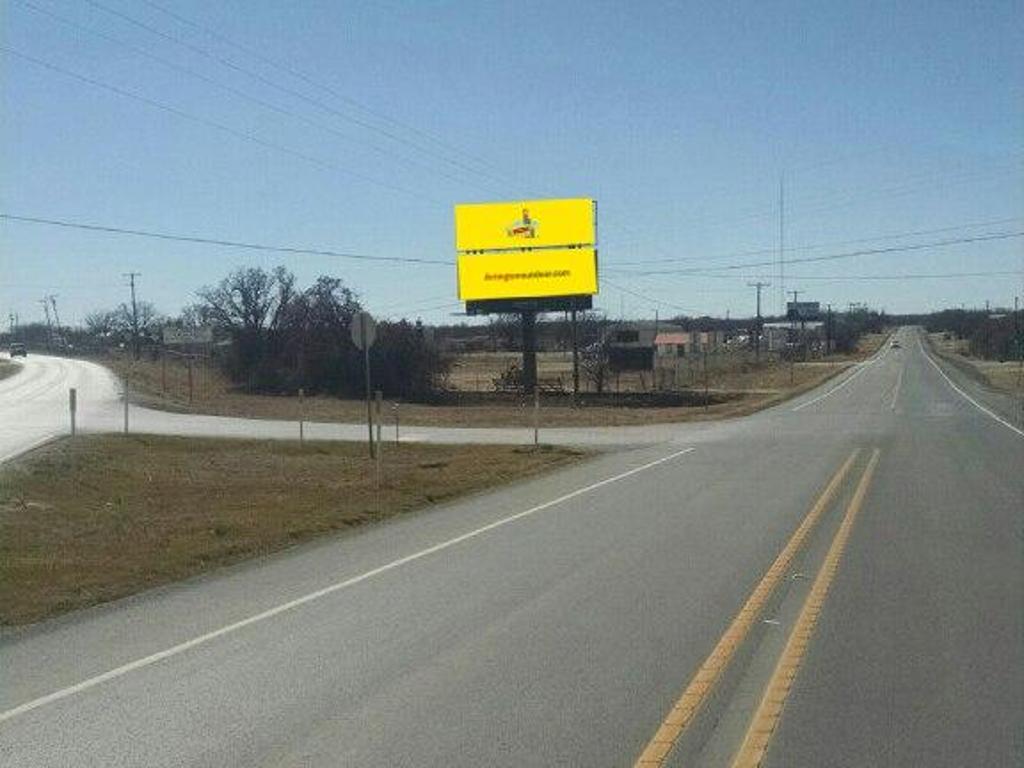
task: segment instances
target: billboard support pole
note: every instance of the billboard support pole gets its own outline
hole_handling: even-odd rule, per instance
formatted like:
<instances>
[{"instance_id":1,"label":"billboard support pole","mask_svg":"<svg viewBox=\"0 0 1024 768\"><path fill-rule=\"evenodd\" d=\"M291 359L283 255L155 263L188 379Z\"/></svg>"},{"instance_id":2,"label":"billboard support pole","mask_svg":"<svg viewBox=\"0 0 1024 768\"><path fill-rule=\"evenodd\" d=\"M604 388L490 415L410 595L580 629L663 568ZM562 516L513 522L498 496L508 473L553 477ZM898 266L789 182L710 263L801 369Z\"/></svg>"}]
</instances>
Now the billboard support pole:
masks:
<instances>
[{"instance_id":1,"label":"billboard support pole","mask_svg":"<svg viewBox=\"0 0 1024 768\"><path fill-rule=\"evenodd\" d=\"M537 384L537 366L536 321L537 313L533 311L524 311L521 316L522 322L523 365L522 376L524 394L531 394L535 391Z\"/></svg>"},{"instance_id":2,"label":"billboard support pole","mask_svg":"<svg viewBox=\"0 0 1024 768\"><path fill-rule=\"evenodd\" d=\"M573 381L573 405L576 406L579 395L579 360L578 331L576 301L574 299L571 311L571 327L572 349Z\"/></svg>"}]
</instances>

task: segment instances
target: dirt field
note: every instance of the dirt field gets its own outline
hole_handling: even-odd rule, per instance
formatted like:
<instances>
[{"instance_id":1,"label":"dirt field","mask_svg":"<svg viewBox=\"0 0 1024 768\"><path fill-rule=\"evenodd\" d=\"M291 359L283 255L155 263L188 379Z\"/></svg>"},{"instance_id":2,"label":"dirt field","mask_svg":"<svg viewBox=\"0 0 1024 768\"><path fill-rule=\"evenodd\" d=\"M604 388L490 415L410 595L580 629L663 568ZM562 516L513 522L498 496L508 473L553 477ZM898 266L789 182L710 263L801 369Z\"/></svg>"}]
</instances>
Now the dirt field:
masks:
<instances>
[{"instance_id":1,"label":"dirt field","mask_svg":"<svg viewBox=\"0 0 1024 768\"><path fill-rule=\"evenodd\" d=\"M385 482L379 494L375 487L373 469L362 444L264 442L141 437L91 437L60 441L37 450L0 468L0 624L21 624L123 596L322 535L351 528L578 461L586 454L572 449L530 449L500 446L387 445L384 452Z\"/></svg>"},{"instance_id":2,"label":"dirt field","mask_svg":"<svg viewBox=\"0 0 1024 768\"><path fill-rule=\"evenodd\" d=\"M985 360L967 355L967 340L946 339L942 333L928 335L934 349L946 356L971 367L994 388L1013 394L1024 396L1024 370L1018 361L1003 361Z\"/></svg>"},{"instance_id":3,"label":"dirt field","mask_svg":"<svg viewBox=\"0 0 1024 768\"><path fill-rule=\"evenodd\" d=\"M866 335L856 355L791 365L769 360L756 367L745 355L709 356L708 383L710 393L728 396L730 401L704 407L623 407L587 405L584 388L583 407L574 408L542 401L542 423L548 426L612 426L689 421L741 416L769 406L813 388L878 349L886 335ZM127 357L100 360L129 382L132 401L161 409L240 417L297 420L302 413L307 421L358 422L365 419L365 401L309 396L301 405L297 396L252 395L236 391L216 369L201 362L193 365L190 404L187 367L181 361L132 363ZM435 405L385 402L383 420L390 429L397 415L401 424L412 426L533 426L532 401L514 399L511 404ZM519 357L514 353L475 353L459 357L451 378L458 391L474 391L478 381L482 391L493 391L493 378ZM542 380L562 375L566 387L571 390L571 358L558 352L539 355L539 375ZM609 380L606 391L634 392L651 390L651 372L626 372ZM703 392L703 368L680 367L675 384Z\"/></svg>"}]
</instances>

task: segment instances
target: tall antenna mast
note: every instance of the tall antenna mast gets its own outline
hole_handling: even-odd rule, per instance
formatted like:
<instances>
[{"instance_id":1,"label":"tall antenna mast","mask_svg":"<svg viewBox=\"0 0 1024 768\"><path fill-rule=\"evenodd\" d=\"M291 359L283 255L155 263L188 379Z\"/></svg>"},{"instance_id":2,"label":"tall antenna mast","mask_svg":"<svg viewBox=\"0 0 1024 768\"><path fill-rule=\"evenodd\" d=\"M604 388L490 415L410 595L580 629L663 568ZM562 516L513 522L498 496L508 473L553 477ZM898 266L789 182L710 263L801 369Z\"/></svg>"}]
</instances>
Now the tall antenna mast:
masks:
<instances>
[{"instance_id":1,"label":"tall antenna mast","mask_svg":"<svg viewBox=\"0 0 1024 768\"><path fill-rule=\"evenodd\" d=\"M779 242L778 265L779 300L779 308L780 314L784 314L786 305L786 293L784 279L785 251L785 209L784 186L784 175L780 171L778 197L779 217Z\"/></svg>"}]
</instances>

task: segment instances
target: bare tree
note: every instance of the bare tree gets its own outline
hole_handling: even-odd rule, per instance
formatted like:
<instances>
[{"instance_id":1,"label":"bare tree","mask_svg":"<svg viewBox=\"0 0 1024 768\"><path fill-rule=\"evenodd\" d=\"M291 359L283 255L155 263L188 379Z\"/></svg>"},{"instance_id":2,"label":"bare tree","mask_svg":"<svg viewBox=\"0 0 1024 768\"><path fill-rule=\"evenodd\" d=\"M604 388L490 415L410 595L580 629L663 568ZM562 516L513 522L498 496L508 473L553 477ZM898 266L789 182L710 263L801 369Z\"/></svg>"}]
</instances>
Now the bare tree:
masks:
<instances>
[{"instance_id":1,"label":"bare tree","mask_svg":"<svg viewBox=\"0 0 1024 768\"><path fill-rule=\"evenodd\" d=\"M280 318L294 296L294 276L283 267L278 267L271 273L257 267L239 269L227 276L217 286L209 286L199 290L198 295L202 302L199 312L207 320L224 329L260 336L264 330L276 328Z\"/></svg>"},{"instance_id":2,"label":"bare tree","mask_svg":"<svg viewBox=\"0 0 1024 768\"><path fill-rule=\"evenodd\" d=\"M258 267L239 269L230 274L215 286L209 286L197 291L201 302L197 314L215 326L230 333L234 341L229 368L234 377L247 381L249 389L264 388L275 376L272 368L270 334L276 330L294 298L294 276L283 267L278 267L272 273Z\"/></svg>"}]
</instances>

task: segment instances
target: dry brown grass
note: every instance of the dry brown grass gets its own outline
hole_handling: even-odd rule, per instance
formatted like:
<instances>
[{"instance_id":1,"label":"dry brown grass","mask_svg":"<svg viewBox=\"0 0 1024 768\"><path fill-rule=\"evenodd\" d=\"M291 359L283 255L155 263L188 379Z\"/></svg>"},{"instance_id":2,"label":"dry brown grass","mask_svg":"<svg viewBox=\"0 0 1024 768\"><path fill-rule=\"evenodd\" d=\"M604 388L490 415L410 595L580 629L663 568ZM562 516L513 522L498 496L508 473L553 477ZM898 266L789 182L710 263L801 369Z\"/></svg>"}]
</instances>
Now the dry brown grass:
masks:
<instances>
[{"instance_id":1,"label":"dry brown grass","mask_svg":"<svg viewBox=\"0 0 1024 768\"><path fill-rule=\"evenodd\" d=\"M729 401L709 406L647 407L542 405L544 426L618 426L695 421L746 415L816 387L851 364L876 352L888 334L865 335L856 354L793 365L766 359L757 367L740 355L725 353L709 356L709 390L732 397ZM307 397L301 409L296 396L253 395L238 391L213 367L201 362L193 366L193 400L188 402L187 368L182 361L170 360L165 367L158 361L132 362L124 357L101 360L128 381L134 402L162 409L247 418L298 420L301 414L308 421L357 423L365 419L365 401L320 397ZM524 399L517 403L442 405L400 403L397 412L401 424L409 426L486 427L532 427L532 403ZM493 379L520 357L515 353L474 353L459 357L450 380L460 390L493 389ZM571 388L571 357L557 352L538 355L539 374L542 379L559 377ZM651 372L626 372L611 376L605 391L636 392L651 389ZM703 387L703 371L699 363L694 366L681 365L676 375L676 385L700 391ZM384 420L390 426L397 414L391 401L385 403Z\"/></svg>"},{"instance_id":2,"label":"dry brown grass","mask_svg":"<svg viewBox=\"0 0 1024 768\"><path fill-rule=\"evenodd\" d=\"M530 449L504 446L387 445L383 457L386 480L380 493L375 489L373 469L362 444L245 441L174 438L89 436L50 444L0 468L0 624L26 624L66 611L104 602L336 531L344 530L578 461L585 453L561 448Z\"/></svg>"},{"instance_id":3,"label":"dry brown grass","mask_svg":"<svg viewBox=\"0 0 1024 768\"><path fill-rule=\"evenodd\" d=\"M968 366L974 369L982 379L995 389L1024 397L1024 370L1018 361L1007 361L985 360L969 355L968 341L963 339L947 338L941 333L929 334L929 341L933 349L961 365Z\"/></svg>"}]
</instances>

